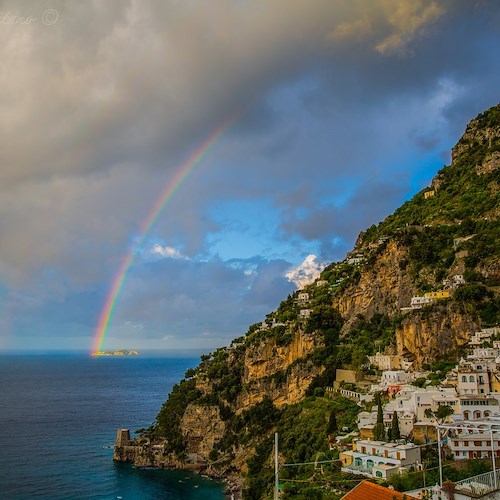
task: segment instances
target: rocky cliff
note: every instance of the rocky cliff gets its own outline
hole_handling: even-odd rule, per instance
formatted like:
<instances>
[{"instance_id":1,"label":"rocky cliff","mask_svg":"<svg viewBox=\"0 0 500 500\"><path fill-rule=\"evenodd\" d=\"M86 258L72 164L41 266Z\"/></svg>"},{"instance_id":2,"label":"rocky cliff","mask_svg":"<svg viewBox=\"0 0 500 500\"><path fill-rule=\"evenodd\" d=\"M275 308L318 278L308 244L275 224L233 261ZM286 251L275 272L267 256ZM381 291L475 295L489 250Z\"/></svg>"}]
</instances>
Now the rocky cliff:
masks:
<instances>
[{"instance_id":1,"label":"rocky cliff","mask_svg":"<svg viewBox=\"0 0 500 500\"><path fill-rule=\"evenodd\" d=\"M284 453L299 459L308 458L312 436L322 436L317 446L325 445L327 414L334 413L348 425L352 415L348 403L329 402L321 397L326 386L332 385L337 368L359 369L367 363L367 356L384 349L401 354L418 367L444 357L456 356L474 330L500 323L500 233L498 225L500 172L498 165L500 146L500 106L495 106L471 121L452 153L452 164L438 172L430 187L417 194L382 222L361 233L352 252L341 262L333 263L325 268L319 279L285 299L276 310L229 346L202 357L200 365L175 387L151 428L135 441L118 447L115 454L116 460L130 460L140 465L195 468L214 475L247 474L247 487L253 492L266 469L272 444L269 438L275 429L291 437L284 442ZM314 431L298 432L298 423L303 416L305 429L314 420ZM413 296L420 296L422 303L411 305Z\"/></svg>"}]
</instances>

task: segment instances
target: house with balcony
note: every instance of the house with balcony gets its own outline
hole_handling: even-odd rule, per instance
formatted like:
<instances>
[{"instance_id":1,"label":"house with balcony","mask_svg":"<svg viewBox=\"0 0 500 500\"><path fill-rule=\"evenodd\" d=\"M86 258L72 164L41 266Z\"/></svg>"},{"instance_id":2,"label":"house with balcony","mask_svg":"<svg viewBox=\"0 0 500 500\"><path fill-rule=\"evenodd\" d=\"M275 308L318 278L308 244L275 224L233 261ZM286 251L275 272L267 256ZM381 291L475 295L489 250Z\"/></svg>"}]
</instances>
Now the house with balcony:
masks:
<instances>
[{"instance_id":1,"label":"house with balcony","mask_svg":"<svg viewBox=\"0 0 500 500\"><path fill-rule=\"evenodd\" d=\"M462 285L464 285L466 282L462 274L457 274L443 280L443 288L448 289L455 289Z\"/></svg>"},{"instance_id":2,"label":"house with balcony","mask_svg":"<svg viewBox=\"0 0 500 500\"><path fill-rule=\"evenodd\" d=\"M442 436L444 431L448 434L447 443L455 459L456 460L480 458L491 458L494 453L494 457L500 457L500 414L496 413L491 415L476 419L462 420L458 420L451 424L444 424L440 426Z\"/></svg>"},{"instance_id":3,"label":"house with balcony","mask_svg":"<svg viewBox=\"0 0 500 500\"><path fill-rule=\"evenodd\" d=\"M454 429L450 433L448 440L448 445L455 459L458 460L480 458L491 458L493 453L496 458L500 457L500 416L496 416L483 418L472 421L467 421L455 422L455 426L459 426L463 424L463 430Z\"/></svg>"},{"instance_id":4,"label":"house with balcony","mask_svg":"<svg viewBox=\"0 0 500 500\"><path fill-rule=\"evenodd\" d=\"M489 396L479 396L471 395L469 396L460 396L460 415L462 420L467 420L485 418L500 412L499 401L495 397Z\"/></svg>"},{"instance_id":5,"label":"house with balcony","mask_svg":"<svg viewBox=\"0 0 500 500\"><path fill-rule=\"evenodd\" d=\"M475 395L486 394L490 392L490 378L487 360L481 361L482 360L470 361L462 360L458 366L457 378L458 382L458 391L460 395Z\"/></svg>"},{"instance_id":6,"label":"house with balcony","mask_svg":"<svg viewBox=\"0 0 500 500\"><path fill-rule=\"evenodd\" d=\"M300 292L297 297L296 300L297 304L300 306L305 306L308 304L310 300L309 293L305 292Z\"/></svg>"},{"instance_id":7,"label":"house with balcony","mask_svg":"<svg viewBox=\"0 0 500 500\"><path fill-rule=\"evenodd\" d=\"M341 469L344 472L364 475L370 477L386 479L395 474L400 474L407 471L415 469L420 465L421 461L420 447L413 444L408 444L388 443L380 441L365 440L353 441L353 450L340 453Z\"/></svg>"}]
</instances>

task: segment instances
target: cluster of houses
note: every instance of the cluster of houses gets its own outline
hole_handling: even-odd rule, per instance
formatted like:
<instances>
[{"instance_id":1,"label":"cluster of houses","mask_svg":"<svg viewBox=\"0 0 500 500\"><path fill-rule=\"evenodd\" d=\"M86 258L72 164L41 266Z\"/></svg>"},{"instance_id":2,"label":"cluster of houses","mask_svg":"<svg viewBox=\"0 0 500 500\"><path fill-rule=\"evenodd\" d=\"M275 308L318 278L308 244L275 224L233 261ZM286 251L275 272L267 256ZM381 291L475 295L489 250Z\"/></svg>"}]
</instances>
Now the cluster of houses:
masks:
<instances>
[{"instance_id":1,"label":"cluster of houses","mask_svg":"<svg viewBox=\"0 0 500 500\"><path fill-rule=\"evenodd\" d=\"M468 342L469 352L446 376L446 380L437 385L431 385L428 380L422 387L414 385L415 379L425 379L430 372L409 371L412 365L402 355L388 355L379 353L369 358L370 363L382 371L381 379L370 387L369 393L384 392L390 400L383 406L383 421L387 432L391 426L396 412L402 440L390 443L374 440L374 428L377 423L377 406L370 411L361 411L358 415L358 433L351 450L341 452L340 457L343 471L386 479L392 475L421 468L421 448L437 440L439 427L451 454L456 460L491 457L493 453L500 458L500 341L494 339L500 335L500 327L481 330L473 334ZM356 397L359 402L367 399ZM447 407L445 411L438 411L442 407Z\"/></svg>"},{"instance_id":2,"label":"cluster of houses","mask_svg":"<svg viewBox=\"0 0 500 500\"><path fill-rule=\"evenodd\" d=\"M412 296L409 307L402 307L400 311L405 312L420 309L425 306L439 300L450 298L454 290L466 283L466 282L462 274L457 274L443 280L443 289L438 291L430 292L425 293L423 296Z\"/></svg>"}]
</instances>

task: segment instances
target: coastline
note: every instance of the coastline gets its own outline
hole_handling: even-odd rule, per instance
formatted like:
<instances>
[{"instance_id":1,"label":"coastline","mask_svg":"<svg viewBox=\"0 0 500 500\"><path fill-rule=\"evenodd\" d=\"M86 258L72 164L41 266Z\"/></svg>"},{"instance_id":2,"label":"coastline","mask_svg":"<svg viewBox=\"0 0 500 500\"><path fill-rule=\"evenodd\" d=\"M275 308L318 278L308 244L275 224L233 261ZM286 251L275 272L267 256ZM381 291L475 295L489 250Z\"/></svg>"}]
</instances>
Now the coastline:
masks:
<instances>
[{"instance_id":1,"label":"coastline","mask_svg":"<svg viewBox=\"0 0 500 500\"><path fill-rule=\"evenodd\" d=\"M203 477L203 476L225 483L224 493L225 499L237 500L241 500L244 480L242 477L234 473L227 473L215 470L205 462L196 457L190 462L183 461L172 455L163 455L164 448L164 444L153 444L148 440L142 443L138 443L135 439L130 439L130 431L127 429L118 429L116 443L115 441L113 460L120 462L129 462L138 468L150 468L187 471L196 473Z\"/></svg>"}]
</instances>

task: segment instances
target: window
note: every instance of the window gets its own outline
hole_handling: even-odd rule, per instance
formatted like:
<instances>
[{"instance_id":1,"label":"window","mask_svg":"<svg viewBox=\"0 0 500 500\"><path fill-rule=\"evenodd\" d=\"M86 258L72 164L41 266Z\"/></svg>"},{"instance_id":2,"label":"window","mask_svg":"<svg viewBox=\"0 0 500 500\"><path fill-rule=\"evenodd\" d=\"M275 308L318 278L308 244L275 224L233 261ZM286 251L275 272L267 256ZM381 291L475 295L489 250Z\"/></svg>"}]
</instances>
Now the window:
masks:
<instances>
[{"instance_id":1,"label":"window","mask_svg":"<svg viewBox=\"0 0 500 500\"><path fill-rule=\"evenodd\" d=\"M480 447L482 444L482 442L480 441L474 441L474 446L476 446Z\"/></svg>"},{"instance_id":2,"label":"window","mask_svg":"<svg viewBox=\"0 0 500 500\"><path fill-rule=\"evenodd\" d=\"M458 446L457 447L459 446L459 442L455 440L454 442L454 446Z\"/></svg>"},{"instance_id":3,"label":"window","mask_svg":"<svg viewBox=\"0 0 500 500\"><path fill-rule=\"evenodd\" d=\"M467 382L467 377L466 376L462 376L462 382Z\"/></svg>"},{"instance_id":4,"label":"window","mask_svg":"<svg viewBox=\"0 0 500 500\"><path fill-rule=\"evenodd\" d=\"M468 441L464 441L463 444L464 447L468 447L469 446L469 442Z\"/></svg>"},{"instance_id":5,"label":"window","mask_svg":"<svg viewBox=\"0 0 500 500\"><path fill-rule=\"evenodd\" d=\"M380 477L381 478L382 476L382 472L380 471L376 471L376 477Z\"/></svg>"},{"instance_id":6,"label":"window","mask_svg":"<svg viewBox=\"0 0 500 500\"><path fill-rule=\"evenodd\" d=\"M469 418L469 411L466 411L462 414L464 415L464 419L468 420Z\"/></svg>"},{"instance_id":7,"label":"window","mask_svg":"<svg viewBox=\"0 0 500 500\"><path fill-rule=\"evenodd\" d=\"M474 376L471 375L469 378L469 382L474 382L475 378L474 380Z\"/></svg>"},{"instance_id":8,"label":"window","mask_svg":"<svg viewBox=\"0 0 500 500\"><path fill-rule=\"evenodd\" d=\"M479 377L479 383L482 384L484 383L484 378L481 374Z\"/></svg>"}]
</instances>

